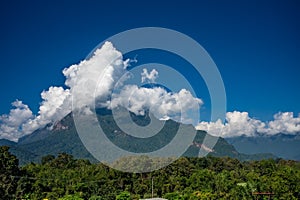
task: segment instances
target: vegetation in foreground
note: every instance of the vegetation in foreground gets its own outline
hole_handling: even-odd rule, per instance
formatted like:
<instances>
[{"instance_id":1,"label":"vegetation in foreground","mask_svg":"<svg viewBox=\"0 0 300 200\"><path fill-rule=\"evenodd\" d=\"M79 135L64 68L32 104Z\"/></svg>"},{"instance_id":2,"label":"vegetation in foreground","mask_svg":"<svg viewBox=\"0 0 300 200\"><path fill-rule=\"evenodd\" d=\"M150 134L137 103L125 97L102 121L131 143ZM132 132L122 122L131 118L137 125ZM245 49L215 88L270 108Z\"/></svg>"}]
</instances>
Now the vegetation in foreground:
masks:
<instances>
[{"instance_id":1,"label":"vegetation in foreground","mask_svg":"<svg viewBox=\"0 0 300 200\"><path fill-rule=\"evenodd\" d=\"M64 200L71 199L106 200L115 199L119 200L136 199L151 197L152 193L152 178L153 180L153 193L155 197L163 197L169 199L269 199L269 195L255 195L255 193L264 192L272 193L271 199L300 199L300 163L295 161L276 159L278 160L268 160L241 162L238 159L209 157L201 158L187 158L183 157L172 164L159 170L149 173L126 173L118 171L101 164L92 164L87 160L75 159L70 155L62 153L55 157L50 155L43 157L41 164L34 163L28 164L22 167L18 167L18 159L10 153L8 147L2 146L0 149L0 197L5 200L14 199L60 199Z\"/></svg>"}]
</instances>

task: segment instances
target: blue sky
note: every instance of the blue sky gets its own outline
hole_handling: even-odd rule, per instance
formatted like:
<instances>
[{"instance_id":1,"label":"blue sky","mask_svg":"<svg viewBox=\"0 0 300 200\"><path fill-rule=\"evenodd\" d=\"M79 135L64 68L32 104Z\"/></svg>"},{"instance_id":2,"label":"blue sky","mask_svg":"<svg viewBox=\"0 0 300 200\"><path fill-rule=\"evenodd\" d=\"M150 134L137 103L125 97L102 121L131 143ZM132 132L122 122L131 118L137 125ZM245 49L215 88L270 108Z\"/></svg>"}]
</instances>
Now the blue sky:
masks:
<instances>
[{"instance_id":1,"label":"blue sky","mask_svg":"<svg viewBox=\"0 0 300 200\"><path fill-rule=\"evenodd\" d=\"M63 85L64 79L62 69L76 63L85 58L92 49L101 41L119 32L138 27L153 26L169 28L179 31L193 38L205 48L214 60L220 71L225 85L227 96L227 110L232 111L236 110L249 112L251 116L263 120L270 120L275 113L288 111L296 114L300 113L300 95L299 91L300 63L300 3L296 1L155 1L126 1L122 2L96 1L24 1L2 2L0 4L1 47L0 51L1 66L0 70L1 94L0 114L8 113L11 108L11 102L18 98L28 105L35 112L39 111L40 93L52 85ZM209 97L207 93L198 96L209 103Z\"/></svg>"}]
</instances>

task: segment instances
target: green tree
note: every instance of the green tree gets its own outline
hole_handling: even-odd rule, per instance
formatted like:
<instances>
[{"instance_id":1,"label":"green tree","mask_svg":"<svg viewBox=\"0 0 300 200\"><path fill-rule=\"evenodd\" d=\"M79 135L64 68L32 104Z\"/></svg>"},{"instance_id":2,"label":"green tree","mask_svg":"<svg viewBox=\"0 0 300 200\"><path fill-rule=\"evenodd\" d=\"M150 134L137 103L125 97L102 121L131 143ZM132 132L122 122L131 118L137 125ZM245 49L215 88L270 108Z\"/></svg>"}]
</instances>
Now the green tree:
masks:
<instances>
[{"instance_id":1,"label":"green tree","mask_svg":"<svg viewBox=\"0 0 300 200\"><path fill-rule=\"evenodd\" d=\"M116 196L116 200L131 200L131 197L129 192L128 191L124 191L122 192L118 195Z\"/></svg>"},{"instance_id":2,"label":"green tree","mask_svg":"<svg viewBox=\"0 0 300 200\"><path fill-rule=\"evenodd\" d=\"M0 149L0 197L3 199L13 199L15 196L17 185L18 180L20 172L18 165L18 159L13 155L9 152L9 147L5 146L1 146Z\"/></svg>"},{"instance_id":3,"label":"green tree","mask_svg":"<svg viewBox=\"0 0 300 200\"><path fill-rule=\"evenodd\" d=\"M50 161L50 165L53 167L62 168L66 169L64 168L70 168L74 166L75 161L72 155L70 155L66 153L62 153L58 154L57 158L53 160L52 161L51 163Z\"/></svg>"},{"instance_id":4,"label":"green tree","mask_svg":"<svg viewBox=\"0 0 300 200\"><path fill-rule=\"evenodd\" d=\"M104 200L104 198L100 196L98 196L94 195L90 197L89 200Z\"/></svg>"},{"instance_id":5,"label":"green tree","mask_svg":"<svg viewBox=\"0 0 300 200\"><path fill-rule=\"evenodd\" d=\"M85 200L78 195L76 194L73 195L67 195L61 198L58 199L60 200Z\"/></svg>"},{"instance_id":6,"label":"green tree","mask_svg":"<svg viewBox=\"0 0 300 200\"><path fill-rule=\"evenodd\" d=\"M56 158L55 157L54 155L47 155L43 157L42 156L41 162L43 165L52 161Z\"/></svg>"},{"instance_id":7,"label":"green tree","mask_svg":"<svg viewBox=\"0 0 300 200\"><path fill-rule=\"evenodd\" d=\"M106 166L100 163L92 164L88 160L75 159L71 156L67 154L59 154L57 158L49 157L44 158L42 164L37 164L31 163L19 169L16 157L10 154L7 147L2 147L0 157L1 170L0 189L1 194L0 199L30 199L32 200L45 198L66 200L75 199L89 199L122 200L146 198L151 196L151 182L153 177L154 185L153 190L155 196L164 197L168 199L182 199L187 200L210 199L254 199L253 192L270 192L274 193L273 199L300 199L300 162L279 160L277 161L271 160L253 161L241 162L235 159L210 157L202 158L182 158L168 166L154 172L148 173L125 173ZM130 160L132 161L139 160L140 158ZM17 194L15 190L17 184Z\"/></svg>"}]
</instances>

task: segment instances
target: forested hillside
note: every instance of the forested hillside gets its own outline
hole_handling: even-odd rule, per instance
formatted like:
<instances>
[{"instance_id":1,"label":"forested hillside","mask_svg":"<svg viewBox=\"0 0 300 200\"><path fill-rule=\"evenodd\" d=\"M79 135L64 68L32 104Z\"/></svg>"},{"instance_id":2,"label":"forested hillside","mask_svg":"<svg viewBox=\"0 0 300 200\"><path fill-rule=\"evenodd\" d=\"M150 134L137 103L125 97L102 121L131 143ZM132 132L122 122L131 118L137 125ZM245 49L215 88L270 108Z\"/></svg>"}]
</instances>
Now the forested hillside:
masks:
<instances>
[{"instance_id":1,"label":"forested hillside","mask_svg":"<svg viewBox=\"0 0 300 200\"><path fill-rule=\"evenodd\" d=\"M94 165L87 160L75 159L70 155L62 153L56 157L49 155L42 158L41 164L33 163L20 167L18 165L18 159L10 153L8 147L2 146L0 150L0 197L5 200L14 199L83 199L95 200L98 199L112 200L117 199L136 199L152 197L152 179L153 181L153 195L156 197L163 197L167 199L268 199L270 194L272 199L300 199L300 163L295 161L281 160L268 160L241 162L237 159L230 158L226 157L222 158L211 157L197 158L181 158L172 164L159 170L149 173L126 173L115 170L99 163ZM258 193L271 193L268 195L258 195Z\"/></svg>"},{"instance_id":2,"label":"forested hillside","mask_svg":"<svg viewBox=\"0 0 300 200\"><path fill-rule=\"evenodd\" d=\"M17 143L2 139L0 139L0 146L10 146L10 152L17 156L21 165L27 164L31 162L40 162L42 157L49 154L53 155L57 155L62 152L65 152L79 159L87 159L93 163L97 161L87 150L83 144L77 132L72 115L71 113L53 125L50 124L41 129L39 129L30 134L20 138ZM127 134L118 127L110 110L106 109L99 109L97 112L99 123L109 139L116 145L131 152L151 152L161 148L169 143L176 134L179 127L180 126L187 135L191 129L191 126L178 123L172 120L166 121L162 130L154 136L148 139L131 137L133 136ZM239 152L223 138L213 139L214 137L203 131L198 130L193 142L183 156L194 157L198 157L200 149L201 148L211 155L217 157L227 156L241 160L258 160L272 158L276 158L276 156L269 154L243 154ZM141 126L147 125L150 122L149 113L143 116L138 116L131 113L132 120L137 124ZM212 149L206 147L203 142L205 137L208 139L217 140L217 142Z\"/></svg>"}]
</instances>

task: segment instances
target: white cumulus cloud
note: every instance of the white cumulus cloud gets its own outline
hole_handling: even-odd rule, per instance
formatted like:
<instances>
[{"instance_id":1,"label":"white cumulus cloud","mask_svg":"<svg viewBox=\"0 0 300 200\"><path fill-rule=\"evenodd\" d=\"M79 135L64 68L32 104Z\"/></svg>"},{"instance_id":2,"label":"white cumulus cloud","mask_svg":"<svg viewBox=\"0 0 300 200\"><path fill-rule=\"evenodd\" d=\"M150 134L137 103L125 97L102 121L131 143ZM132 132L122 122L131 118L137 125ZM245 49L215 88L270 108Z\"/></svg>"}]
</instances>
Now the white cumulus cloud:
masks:
<instances>
[{"instance_id":1,"label":"white cumulus cloud","mask_svg":"<svg viewBox=\"0 0 300 200\"><path fill-rule=\"evenodd\" d=\"M0 116L0 138L4 138L16 141L21 137L43 127L49 123L53 123L61 119L72 111L72 99L76 96L80 97L76 102L78 107L92 106L96 102L96 106L114 108L118 106L122 106L138 115L143 115L148 108L158 119L172 119L180 122L187 123L197 124L196 120L199 114L198 110L203 104L202 100L193 96L187 89L182 89L177 92L169 92L160 87L146 88L135 85L124 85L126 79L131 77L126 76L129 60L123 60L123 55L109 42L105 42L103 46L95 51L91 57L69 67L64 69L63 73L66 79L65 84L68 88L67 90L62 87L52 86L41 93L41 101L38 113L34 115L28 106L17 100L12 103L13 108L11 109L9 114ZM274 120L268 122L264 122L250 117L247 112L234 111L226 113L226 122L224 123L220 120L213 122L200 122L195 128L205 130L209 133L216 136L228 137L241 136L239 135L254 136L261 134L272 135L280 133L291 134L296 134L300 132L300 115L295 118L292 112L288 112L278 113L274 115ZM141 76L141 83L155 83L159 73L155 68L150 71L143 69ZM113 98L110 98L114 89L116 84L122 88L113 94Z\"/></svg>"},{"instance_id":2,"label":"white cumulus cloud","mask_svg":"<svg viewBox=\"0 0 300 200\"><path fill-rule=\"evenodd\" d=\"M199 108L203 103L201 99L193 97L189 90L183 89L176 93L171 93L160 87L148 88L139 87L136 85L127 85L121 90L120 94L114 94L111 104L112 108L119 106L125 107L130 111L138 115L144 115L145 111L149 109L158 119L169 119L169 118L185 123L194 123L191 120L190 111L198 112Z\"/></svg>"},{"instance_id":3,"label":"white cumulus cloud","mask_svg":"<svg viewBox=\"0 0 300 200\"><path fill-rule=\"evenodd\" d=\"M0 138L5 138L16 141L21 137L32 132L37 129L42 128L49 123L53 123L61 119L72 111L72 101L74 96L81 97L76 100L76 106L79 107L93 106L96 100L96 106L106 107L115 106L123 106L129 110L137 114L144 114L145 110L149 109L159 118L165 119L170 118L187 123L196 123L191 120L194 117L189 114L204 103L200 99L193 97L189 91L183 89L177 93L168 93L164 88L141 88L136 85L131 85L123 86L123 83L126 79L127 66L129 65L130 60L123 60L123 55L109 42L105 42L101 48L97 49L91 57L69 67L64 69L63 73L66 79L65 84L69 89L51 86L48 90L43 91L41 94L42 101L37 114L34 116L28 106L19 101L13 103L14 108L10 111L10 114L1 116ZM159 72L155 69L149 72L145 68L141 74L142 82L155 82ZM122 91L116 95L112 103L110 98L116 83L122 87Z\"/></svg>"},{"instance_id":4,"label":"white cumulus cloud","mask_svg":"<svg viewBox=\"0 0 300 200\"><path fill-rule=\"evenodd\" d=\"M0 138L5 138L13 141L17 141L17 138L23 136L23 132L24 132L22 128L23 124L27 123L28 121L34 117L32 112L27 105L23 104L22 101L16 100L16 101L12 103L13 109L11 109L9 114L5 116L5 114L0 116Z\"/></svg>"},{"instance_id":5,"label":"white cumulus cloud","mask_svg":"<svg viewBox=\"0 0 300 200\"><path fill-rule=\"evenodd\" d=\"M294 116L293 112L285 112L281 113L281 112L274 115L274 120L269 122L268 125L269 129L268 130L268 134L274 134L278 133L293 134L300 133L300 114L299 112L298 117L292 117Z\"/></svg>"},{"instance_id":6,"label":"white cumulus cloud","mask_svg":"<svg viewBox=\"0 0 300 200\"><path fill-rule=\"evenodd\" d=\"M51 86L47 91L43 91L41 94L42 102L39 108L38 115L33 119L28 120L27 122L23 124L23 129L24 133L30 133L39 128L41 128L50 123L54 123L56 121L61 119L69 113L71 112L71 97L69 89L66 89L66 90L61 87L55 87Z\"/></svg>"},{"instance_id":7,"label":"white cumulus cloud","mask_svg":"<svg viewBox=\"0 0 300 200\"><path fill-rule=\"evenodd\" d=\"M141 74L141 82L144 83L146 82L151 83L155 83L155 81L158 77L158 71L155 69L154 69L149 73L147 69L145 68L144 68L142 73Z\"/></svg>"},{"instance_id":8,"label":"white cumulus cloud","mask_svg":"<svg viewBox=\"0 0 300 200\"><path fill-rule=\"evenodd\" d=\"M281 133L294 135L295 134L300 133L300 114L298 117L294 117L292 112L288 112L278 113L274 115L274 120L269 121L267 122L263 122L259 120L249 117L248 112L242 112L236 111L232 112L228 112L226 115L226 121L224 124L220 119L215 122L200 122L195 128L199 130L204 130L211 134L215 136L228 137L234 137L243 135L248 136L256 136L259 134L269 135L273 135Z\"/></svg>"},{"instance_id":9,"label":"white cumulus cloud","mask_svg":"<svg viewBox=\"0 0 300 200\"><path fill-rule=\"evenodd\" d=\"M97 98L97 101L105 104L108 99L115 84L125 72L127 67L130 61L128 60L123 61L123 57L121 53L114 48L113 44L109 42L105 42L103 46L95 51L92 57L77 64L64 69L63 72L66 78L65 82L66 86L70 87L71 93L76 96L80 96L80 99L76 100L77 105L78 107L88 105L92 105ZM95 88L98 83L99 87Z\"/></svg>"}]
</instances>

